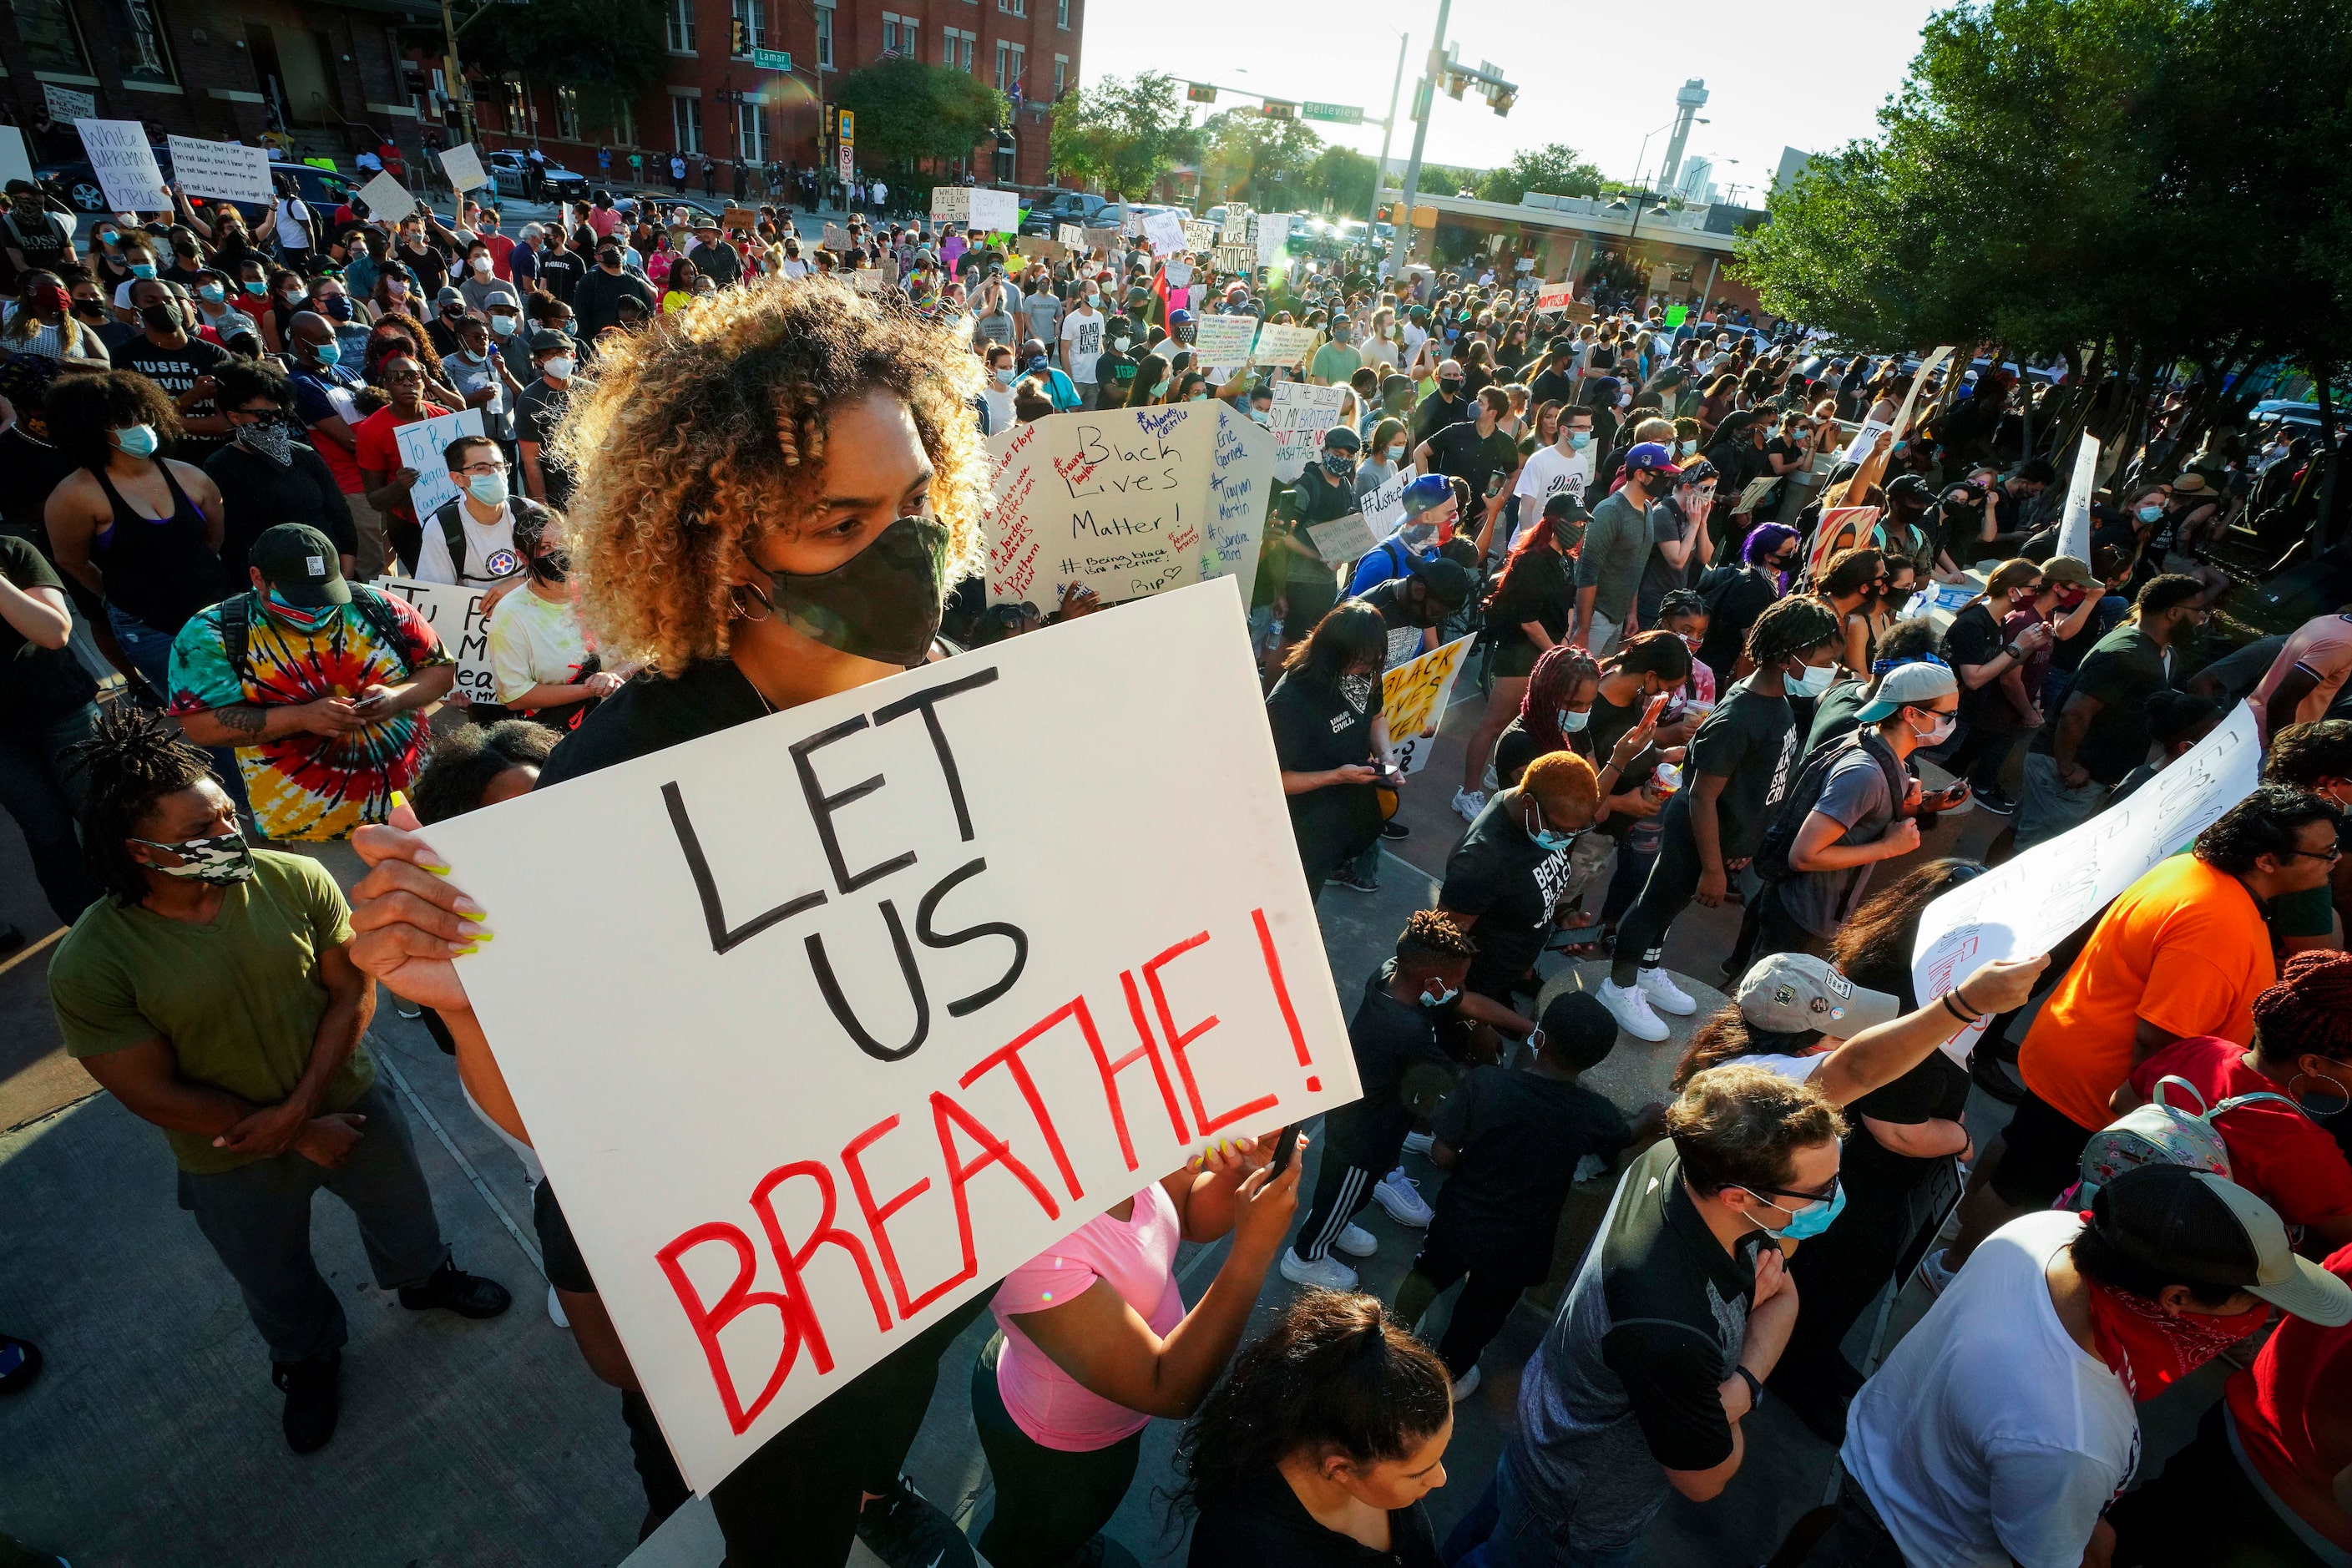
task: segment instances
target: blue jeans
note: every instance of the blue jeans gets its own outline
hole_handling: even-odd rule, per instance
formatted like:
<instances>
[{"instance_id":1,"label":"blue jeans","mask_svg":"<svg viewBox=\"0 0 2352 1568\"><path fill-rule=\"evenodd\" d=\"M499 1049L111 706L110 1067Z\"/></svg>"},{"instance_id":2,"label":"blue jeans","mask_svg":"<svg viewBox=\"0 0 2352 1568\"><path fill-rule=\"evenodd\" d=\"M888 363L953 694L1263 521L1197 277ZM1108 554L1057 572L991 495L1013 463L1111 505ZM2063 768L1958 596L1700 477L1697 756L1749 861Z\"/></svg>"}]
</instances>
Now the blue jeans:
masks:
<instances>
[{"instance_id":1,"label":"blue jeans","mask_svg":"<svg viewBox=\"0 0 2352 1568\"><path fill-rule=\"evenodd\" d=\"M1606 1550L1578 1549L1568 1542L1566 1526L1554 1527L1535 1515L1510 1479L1507 1458L1498 1460L1495 1474L1471 1510L1447 1537L1440 1554L1447 1568L1631 1568L1639 1552L1639 1541Z\"/></svg>"},{"instance_id":2,"label":"blue jeans","mask_svg":"<svg viewBox=\"0 0 2352 1568\"><path fill-rule=\"evenodd\" d=\"M170 700L169 662L174 635L158 630L108 602L105 615L120 648L149 687L158 705L168 705Z\"/></svg>"},{"instance_id":3,"label":"blue jeans","mask_svg":"<svg viewBox=\"0 0 2352 1568\"><path fill-rule=\"evenodd\" d=\"M85 865L76 830L76 819L86 788L86 773L67 764L66 748L89 737L99 719L97 705L90 702L40 727L0 728L0 811L13 817L26 841L37 879L59 921L69 925L101 892Z\"/></svg>"}]
</instances>

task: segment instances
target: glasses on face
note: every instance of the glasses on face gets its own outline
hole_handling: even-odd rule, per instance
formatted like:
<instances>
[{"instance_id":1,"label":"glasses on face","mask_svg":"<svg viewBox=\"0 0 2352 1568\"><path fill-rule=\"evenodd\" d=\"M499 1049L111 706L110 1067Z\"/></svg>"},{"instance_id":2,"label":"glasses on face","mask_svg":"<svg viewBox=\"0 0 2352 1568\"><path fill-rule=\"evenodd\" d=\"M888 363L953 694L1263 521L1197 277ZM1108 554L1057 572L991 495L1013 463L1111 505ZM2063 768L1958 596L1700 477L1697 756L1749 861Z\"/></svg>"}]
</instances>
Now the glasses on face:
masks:
<instances>
[{"instance_id":1,"label":"glasses on face","mask_svg":"<svg viewBox=\"0 0 2352 1568\"><path fill-rule=\"evenodd\" d=\"M489 459L470 463L459 470L466 475L480 477L503 476L509 472L508 465L501 459Z\"/></svg>"},{"instance_id":2,"label":"glasses on face","mask_svg":"<svg viewBox=\"0 0 2352 1568\"><path fill-rule=\"evenodd\" d=\"M1839 1193L1842 1181L1842 1173L1832 1177L1825 1188L1813 1192L1766 1187L1754 1187L1747 1189L1759 1196L1788 1198L1809 1204L1833 1202Z\"/></svg>"},{"instance_id":3,"label":"glasses on face","mask_svg":"<svg viewBox=\"0 0 2352 1568\"><path fill-rule=\"evenodd\" d=\"M2340 843L2332 844L2324 851L2305 851L2299 849L2288 852L2288 858L2311 858L2331 865L2340 860L2344 852Z\"/></svg>"},{"instance_id":4,"label":"glasses on face","mask_svg":"<svg viewBox=\"0 0 2352 1568\"><path fill-rule=\"evenodd\" d=\"M389 373L384 378L386 384L395 386L413 383L421 384L425 380L421 371L414 369Z\"/></svg>"}]
</instances>

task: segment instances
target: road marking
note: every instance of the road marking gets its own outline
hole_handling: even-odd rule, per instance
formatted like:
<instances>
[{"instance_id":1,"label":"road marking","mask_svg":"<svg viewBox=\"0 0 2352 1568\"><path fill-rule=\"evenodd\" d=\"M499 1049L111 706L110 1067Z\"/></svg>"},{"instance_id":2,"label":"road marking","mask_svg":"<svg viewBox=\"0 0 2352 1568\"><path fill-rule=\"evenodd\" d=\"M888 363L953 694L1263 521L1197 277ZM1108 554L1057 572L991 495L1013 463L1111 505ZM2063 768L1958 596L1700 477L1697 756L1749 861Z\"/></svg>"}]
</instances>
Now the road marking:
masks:
<instances>
[{"instance_id":1,"label":"road marking","mask_svg":"<svg viewBox=\"0 0 2352 1568\"><path fill-rule=\"evenodd\" d=\"M391 1058L391 1053L379 1039L375 1058L410 1105L424 1121L535 1268L545 1278L545 1266L534 1234L521 1227L497 1199L475 1165L458 1148L437 1118L415 1091Z\"/></svg>"},{"instance_id":2,"label":"road marking","mask_svg":"<svg viewBox=\"0 0 2352 1568\"><path fill-rule=\"evenodd\" d=\"M8 958L5 962L0 962L0 974L4 974L61 939L69 927L60 926Z\"/></svg>"}]
</instances>

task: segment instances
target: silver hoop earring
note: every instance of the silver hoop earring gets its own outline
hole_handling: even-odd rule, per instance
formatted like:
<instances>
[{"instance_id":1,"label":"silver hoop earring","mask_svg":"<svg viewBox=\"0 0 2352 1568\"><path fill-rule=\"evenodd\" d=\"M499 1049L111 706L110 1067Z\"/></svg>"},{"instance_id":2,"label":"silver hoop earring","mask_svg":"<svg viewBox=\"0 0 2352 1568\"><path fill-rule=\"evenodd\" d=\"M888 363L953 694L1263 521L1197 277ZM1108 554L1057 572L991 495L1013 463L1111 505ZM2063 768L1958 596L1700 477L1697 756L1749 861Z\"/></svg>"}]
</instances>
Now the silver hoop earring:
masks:
<instances>
[{"instance_id":1,"label":"silver hoop earring","mask_svg":"<svg viewBox=\"0 0 2352 1568\"><path fill-rule=\"evenodd\" d=\"M747 583L735 584L730 591L734 619L756 622L773 618L772 602L754 585ZM755 614L745 605L747 596L760 605L760 612Z\"/></svg>"},{"instance_id":2,"label":"silver hoop earring","mask_svg":"<svg viewBox=\"0 0 2352 1568\"><path fill-rule=\"evenodd\" d=\"M2305 1078L2315 1078L2318 1076L2299 1072L2289 1080L2287 1087L2288 1096L2305 1115L2315 1120L2326 1120L2342 1112L2348 1105L2352 1105L2352 1095L2347 1095L2338 1088L2336 1094L2338 1103L2329 1110L2315 1110L2307 1104L2297 1087ZM2334 1084L2334 1080L2322 1079L2318 1081Z\"/></svg>"}]
</instances>

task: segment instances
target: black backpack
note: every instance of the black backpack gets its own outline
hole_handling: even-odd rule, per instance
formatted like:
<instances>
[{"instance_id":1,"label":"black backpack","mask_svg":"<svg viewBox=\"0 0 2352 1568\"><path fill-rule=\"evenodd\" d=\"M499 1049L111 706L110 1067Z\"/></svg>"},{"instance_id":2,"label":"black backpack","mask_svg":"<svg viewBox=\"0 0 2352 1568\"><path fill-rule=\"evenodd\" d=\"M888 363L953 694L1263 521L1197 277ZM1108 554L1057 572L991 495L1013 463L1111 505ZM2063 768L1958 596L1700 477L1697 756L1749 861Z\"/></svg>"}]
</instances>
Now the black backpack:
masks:
<instances>
[{"instance_id":1,"label":"black backpack","mask_svg":"<svg viewBox=\"0 0 2352 1568\"><path fill-rule=\"evenodd\" d=\"M1818 802L1831 770L1857 746L1866 752L1883 771L1890 797L1898 812L1908 792L1909 776L1904 763L1873 728L1865 727L1816 749L1780 794L1765 801L1767 828L1751 865L1761 881L1779 883L1792 874L1788 858L1802 825Z\"/></svg>"},{"instance_id":2,"label":"black backpack","mask_svg":"<svg viewBox=\"0 0 2352 1568\"><path fill-rule=\"evenodd\" d=\"M256 595L247 592L222 603L221 632L227 660L241 683L252 683L253 676L249 660L250 626ZM398 656L402 647L400 621L383 595L373 588L353 584L352 588L352 606L361 614L380 644Z\"/></svg>"},{"instance_id":3,"label":"black backpack","mask_svg":"<svg viewBox=\"0 0 2352 1568\"><path fill-rule=\"evenodd\" d=\"M440 531L451 562L452 573L463 579L467 546L463 529L462 510L463 497L450 500L433 515ZM514 531L519 546L528 538L534 542L549 519L549 509L521 495L509 495L508 503L514 516Z\"/></svg>"}]
</instances>

